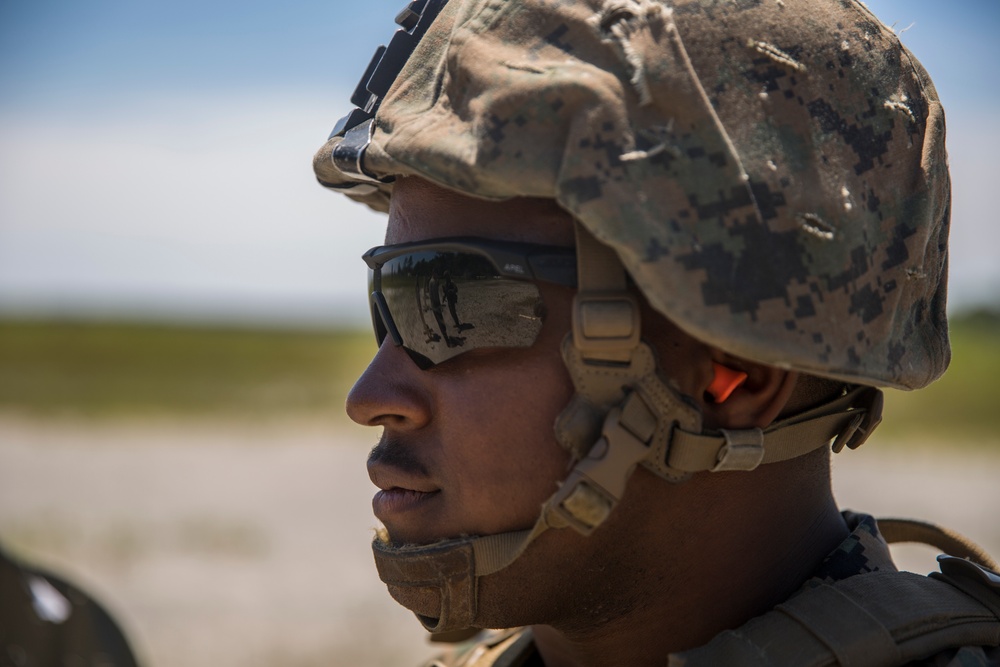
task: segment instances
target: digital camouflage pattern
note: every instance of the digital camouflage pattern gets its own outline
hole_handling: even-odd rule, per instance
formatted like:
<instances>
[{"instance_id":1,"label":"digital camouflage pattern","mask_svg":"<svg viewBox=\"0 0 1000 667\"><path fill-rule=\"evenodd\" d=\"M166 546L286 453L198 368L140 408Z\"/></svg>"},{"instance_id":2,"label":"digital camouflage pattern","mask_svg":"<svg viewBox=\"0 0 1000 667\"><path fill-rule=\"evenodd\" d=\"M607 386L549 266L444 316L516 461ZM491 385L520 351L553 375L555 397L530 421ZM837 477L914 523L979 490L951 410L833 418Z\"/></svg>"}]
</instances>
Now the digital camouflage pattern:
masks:
<instances>
[{"instance_id":1,"label":"digital camouflage pattern","mask_svg":"<svg viewBox=\"0 0 1000 667\"><path fill-rule=\"evenodd\" d=\"M415 175L473 196L499 199L517 196L552 197L616 252L653 306L694 337L747 359L859 383L906 388L921 388L942 374L949 361L945 295L950 193L942 109L928 75L888 28L855 0L595 0L576 2L557 0L453 0L446 5L381 103L362 167L383 181L344 192L376 209L386 210L394 176ZM329 156L341 138L330 139L313 162L321 184L341 189L358 179L337 169Z\"/></svg>"},{"instance_id":2,"label":"digital camouflage pattern","mask_svg":"<svg viewBox=\"0 0 1000 667\"><path fill-rule=\"evenodd\" d=\"M896 572L887 544L881 534L874 517L845 511L844 516L851 533L822 563L802 587L803 591L824 584L831 584L853 577L882 572ZM517 629L501 631L486 631L472 640L458 645L440 657L428 663L423 667L508 667L541 664L529 630ZM1000 646L965 646L949 648L922 659L907 663L911 667L989 667L1000 663ZM696 650L668 656L664 663L674 667L696 667L705 663Z\"/></svg>"}]
</instances>

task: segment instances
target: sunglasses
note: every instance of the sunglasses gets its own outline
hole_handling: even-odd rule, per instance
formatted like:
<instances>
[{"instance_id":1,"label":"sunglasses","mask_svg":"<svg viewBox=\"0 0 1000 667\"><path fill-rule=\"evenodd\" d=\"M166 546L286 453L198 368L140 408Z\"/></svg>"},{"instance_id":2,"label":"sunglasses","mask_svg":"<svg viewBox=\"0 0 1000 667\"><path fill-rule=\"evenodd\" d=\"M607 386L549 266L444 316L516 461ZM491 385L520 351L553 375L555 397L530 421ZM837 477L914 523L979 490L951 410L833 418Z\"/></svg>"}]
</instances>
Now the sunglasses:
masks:
<instances>
[{"instance_id":1,"label":"sunglasses","mask_svg":"<svg viewBox=\"0 0 1000 667\"><path fill-rule=\"evenodd\" d=\"M427 369L473 349L531 347L541 331L546 311L537 282L541 281L574 288L577 282L575 249L570 248L469 238L444 238L430 241L376 247L362 255L369 268L369 292L374 330L379 346L388 335L397 346L401 346L421 369Z\"/></svg>"}]
</instances>

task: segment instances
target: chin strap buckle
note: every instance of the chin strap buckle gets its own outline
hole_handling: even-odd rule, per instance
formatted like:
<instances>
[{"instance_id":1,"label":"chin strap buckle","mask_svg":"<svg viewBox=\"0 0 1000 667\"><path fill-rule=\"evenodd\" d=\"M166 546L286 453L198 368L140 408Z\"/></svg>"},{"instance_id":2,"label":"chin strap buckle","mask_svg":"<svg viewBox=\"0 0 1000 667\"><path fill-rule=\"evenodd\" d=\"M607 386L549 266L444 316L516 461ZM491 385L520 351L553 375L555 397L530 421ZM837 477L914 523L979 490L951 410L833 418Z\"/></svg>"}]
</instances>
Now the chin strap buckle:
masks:
<instances>
[{"instance_id":1,"label":"chin strap buckle","mask_svg":"<svg viewBox=\"0 0 1000 667\"><path fill-rule=\"evenodd\" d=\"M636 467L646 459L657 424L655 416L636 393L632 393L620 407L612 409L605 419L601 437L591 448L587 455L577 463L568 477L548 503L545 512L552 526L568 525L584 535L589 535L605 520L624 494L627 482Z\"/></svg>"}]
</instances>

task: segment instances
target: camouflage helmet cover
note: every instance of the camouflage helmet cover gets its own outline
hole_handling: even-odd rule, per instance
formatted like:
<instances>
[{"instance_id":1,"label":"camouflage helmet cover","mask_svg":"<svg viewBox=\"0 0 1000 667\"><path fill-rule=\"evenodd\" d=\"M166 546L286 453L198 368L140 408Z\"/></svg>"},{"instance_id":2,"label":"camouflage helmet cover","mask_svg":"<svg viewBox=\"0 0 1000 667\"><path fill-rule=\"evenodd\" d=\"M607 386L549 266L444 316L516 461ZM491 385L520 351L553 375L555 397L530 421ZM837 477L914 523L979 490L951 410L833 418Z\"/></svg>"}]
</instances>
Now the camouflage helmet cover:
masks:
<instances>
[{"instance_id":1,"label":"camouflage helmet cover","mask_svg":"<svg viewBox=\"0 0 1000 667\"><path fill-rule=\"evenodd\" d=\"M393 176L415 175L472 196L495 199L524 196L553 198L618 255L653 307L698 339L748 359L863 384L919 389L942 374L950 359L945 308L950 187L944 143L944 115L932 83L920 64L864 6L853 0L587 0L452 0L440 13L380 105L364 157L364 171L380 180L346 193L378 210L386 210ZM335 136L317 154L314 165L321 184L348 189L357 178L338 169L329 156L341 139Z\"/></svg>"}]
</instances>

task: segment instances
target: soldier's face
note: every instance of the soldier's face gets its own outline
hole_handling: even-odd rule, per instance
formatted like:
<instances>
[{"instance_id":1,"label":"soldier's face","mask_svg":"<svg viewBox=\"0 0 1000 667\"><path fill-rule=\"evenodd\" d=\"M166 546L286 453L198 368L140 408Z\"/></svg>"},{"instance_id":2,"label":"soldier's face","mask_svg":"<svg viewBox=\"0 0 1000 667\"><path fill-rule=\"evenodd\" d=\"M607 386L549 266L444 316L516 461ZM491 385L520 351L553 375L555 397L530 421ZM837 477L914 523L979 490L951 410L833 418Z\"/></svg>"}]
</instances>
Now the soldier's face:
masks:
<instances>
[{"instance_id":1,"label":"soldier's face","mask_svg":"<svg viewBox=\"0 0 1000 667\"><path fill-rule=\"evenodd\" d=\"M349 395L346 409L353 420L361 424L382 427L382 437L369 460L370 479L380 488L373 501L374 514L383 522L392 541L399 543L424 543L465 535L487 535L532 527L543 504L568 472L569 455L555 442L553 422L572 396L573 388L560 354L560 343L570 328L571 289L539 284L548 311L540 335L532 347L478 349L469 351L427 370L422 370L388 337ZM552 203L535 200L488 202L459 195L414 178L400 180L393 195L386 242L392 244L454 236L461 236L573 246L572 218Z\"/></svg>"}]
</instances>

